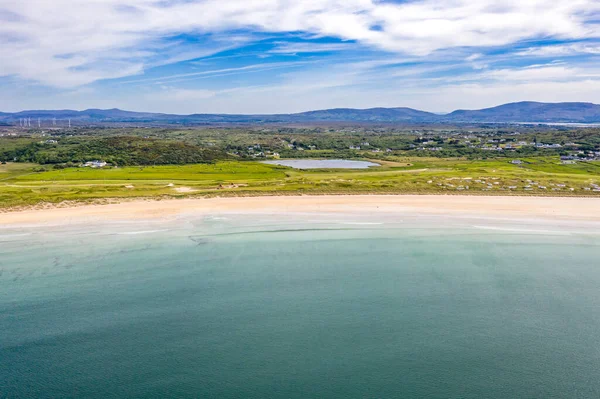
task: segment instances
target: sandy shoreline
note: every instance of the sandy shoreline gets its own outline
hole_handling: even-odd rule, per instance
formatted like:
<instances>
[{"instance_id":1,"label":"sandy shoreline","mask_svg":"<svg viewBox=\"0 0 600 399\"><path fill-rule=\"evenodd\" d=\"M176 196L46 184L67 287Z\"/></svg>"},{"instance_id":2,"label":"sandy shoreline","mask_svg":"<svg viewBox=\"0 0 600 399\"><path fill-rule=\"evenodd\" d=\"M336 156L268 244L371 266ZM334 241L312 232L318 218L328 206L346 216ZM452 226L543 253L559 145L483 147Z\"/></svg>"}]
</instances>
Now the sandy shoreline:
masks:
<instances>
[{"instance_id":1,"label":"sandy shoreline","mask_svg":"<svg viewBox=\"0 0 600 399\"><path fill-rule=\"evenodd\" d=\"M165 200L159 201L143 200L104 205L88 205L69 208L60 208L18 211L0 214L0 226L8 227L18 225L63 225L67 224L114 220L145 220L170 219L188 214L198 215L220 213L305 213L316 212L339 213L398 213L460 216L465 215L485 217L583 221L600 222L600 198L515 197L468 196L418 195L353 195L351 196L279 196Z\"/></svg>"}]
</instances>

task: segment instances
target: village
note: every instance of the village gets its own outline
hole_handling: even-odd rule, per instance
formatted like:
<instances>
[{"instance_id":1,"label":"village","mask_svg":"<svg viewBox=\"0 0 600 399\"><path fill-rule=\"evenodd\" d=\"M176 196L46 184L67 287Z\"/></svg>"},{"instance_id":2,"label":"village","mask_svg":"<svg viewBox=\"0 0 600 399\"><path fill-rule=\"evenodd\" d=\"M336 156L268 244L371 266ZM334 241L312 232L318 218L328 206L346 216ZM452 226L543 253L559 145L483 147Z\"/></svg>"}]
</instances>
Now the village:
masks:
<instances>
[{"instance_id":1,"label":"village","mask_svg":"<svg viewBox=\"0 0 600 399\"><path fill-rule=\"evenodd\" d=\"M385 136L369 137L369 140L352 138L359 135L348 136L335 140L327 140L317 136L309 138L296 139L292 137L283 139L276 143L255 143L244 148L233 151L236 155L254 158L267 158L296 157L300 155L304 157L310 157L318 154L324 156L332 153L343 153L356 156L394 155L450 157L457 156L506 157L548 155L558 155L562 164L574 164L581 161L600 161L600 146L596 146L586 143L525 140L518 138L518 133L513 133L508 137L490 137L486 134L465 134L449 133L441 135L428 134L415 137L397 135L391 140ZM386 146L381 145L384 140Z\"/></svg>"}]
</instances>

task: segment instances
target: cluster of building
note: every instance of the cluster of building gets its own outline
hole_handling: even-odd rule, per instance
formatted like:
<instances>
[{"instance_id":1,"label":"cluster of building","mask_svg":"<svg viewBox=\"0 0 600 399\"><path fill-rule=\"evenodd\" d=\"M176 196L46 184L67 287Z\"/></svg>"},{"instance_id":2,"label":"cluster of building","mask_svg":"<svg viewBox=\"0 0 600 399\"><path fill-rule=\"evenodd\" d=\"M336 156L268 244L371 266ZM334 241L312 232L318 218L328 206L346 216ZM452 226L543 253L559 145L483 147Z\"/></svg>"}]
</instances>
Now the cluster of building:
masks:
<instances>
[{"instance_id":1,"label":"cluster of building","mask_svg":"<svg viewBox=\"0 0 600 399\"><path fill-rule=\"evenodd\" d=\"M256 145L247 147L247 151L250 156L254 158L272 158L276 159L280 157L280 154L277 152L266 150L264 150L260 144L256 144Z\"/></svg>"},{"instance_id":2,"label":"cluster of building","mask_svg":"<svg viewBox=\"0 0 600 399\"><path fill-rule=\"evenodd\" d=\"M572 152L567 155L561 156L561 162L564 164L573 164L579 161L600 161L600 151L586 151L580 150L578 151Z\"/></svg>"},{"instance_id":3,"label":"cluster of building","mask_svg":"<svg viewBox=\"0 0 600 399\"><path fill-rule=\"evenodd\" d=\"M107 166L107 162L98 160L94 160L92 161L84 162L83 167L100 168Z\"/></svg>"},{"instance_id":4,"label":"cluster of building","mask_svg":"<svg viewBox=\"0 0 600 399\"><path fill-rule=\"evenodd\" d=\"M563 154L568 153L570 157L572 152L574 153L573 158L562 159L565 164L574 163L579 160L600 160L600 152L587 152L577 151L582 147L575 143L558 143L521 140L515 137L492 137L469 132L469 134L454 133L447 137L432 134L418 138L412 143L402 144L405 149L434 152L454 149L464 146L482 151L513 152L524 147L531 147L554 150ZM243 155L255 158L279 158L279 153L263 149L260 144L250 145L244 150L234 152L238 155ZM374 153L391 153L395 151L390 148L378 148L367 141L357 142L344 148L355 151L368 151ZM280 146L288 150L301 151L318 149L315 145L302 143L289 139L281 139ZM520 133L505 134L511 136L519 135Z\"/></svg>"}]
</instances>

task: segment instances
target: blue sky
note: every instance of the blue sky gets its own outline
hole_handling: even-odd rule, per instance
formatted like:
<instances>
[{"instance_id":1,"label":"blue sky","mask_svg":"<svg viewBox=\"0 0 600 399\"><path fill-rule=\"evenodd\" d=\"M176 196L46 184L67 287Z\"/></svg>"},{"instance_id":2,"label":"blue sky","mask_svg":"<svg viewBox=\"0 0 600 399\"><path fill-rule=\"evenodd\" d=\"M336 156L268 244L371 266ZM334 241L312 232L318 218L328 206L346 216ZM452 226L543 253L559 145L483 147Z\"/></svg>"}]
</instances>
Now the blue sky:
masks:
<instances>
[{"instance_id":1,"label":"blue sky","mask_svg":"<svg viewBox=\"0 0 600 399\"><path fill-rule=\"evenodd\" d=\"M512 101L586 101L600 103L600 2L596 0L434 0L392 1L358 0L65 0L0 0L0 91L0 110L113 108L170 113L279 113L338 107L407 106L440 113L460 108L480 108Z\"/></svg>"}]
</instances>

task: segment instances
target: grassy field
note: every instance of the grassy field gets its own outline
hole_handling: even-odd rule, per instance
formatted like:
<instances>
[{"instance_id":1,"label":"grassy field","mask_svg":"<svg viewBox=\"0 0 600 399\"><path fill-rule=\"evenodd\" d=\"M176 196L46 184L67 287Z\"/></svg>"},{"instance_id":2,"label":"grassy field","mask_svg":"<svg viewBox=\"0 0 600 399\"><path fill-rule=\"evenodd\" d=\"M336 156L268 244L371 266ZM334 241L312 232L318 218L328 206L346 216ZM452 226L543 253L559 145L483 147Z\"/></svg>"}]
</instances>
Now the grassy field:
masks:
<instances>
[{"instance_id":1,"label":"grassy field","mask_svg":"<svg viewBox=\"0 0 600 399\"><path fill-rule=\"evenodd\" d=\"M379 162L383 166L366 170L299 170L253 162L231 161L197 165L171 166L128 167L105 169L73 168L35 172L39 165L19 163L0 164L0 207L5 208L66 201L87 201L108 198L218 196L280 194L338 194L361 193L464 194L594 196L600 197L600 192L595 185L600 185L600 162L582 162L572 165L562 165L557 157L524 159L523 165L513 165L505 159L478 161L431 158L389 158Z\"/></svg>"}]
</instances>

